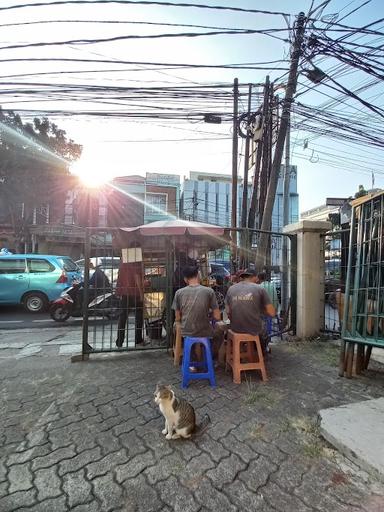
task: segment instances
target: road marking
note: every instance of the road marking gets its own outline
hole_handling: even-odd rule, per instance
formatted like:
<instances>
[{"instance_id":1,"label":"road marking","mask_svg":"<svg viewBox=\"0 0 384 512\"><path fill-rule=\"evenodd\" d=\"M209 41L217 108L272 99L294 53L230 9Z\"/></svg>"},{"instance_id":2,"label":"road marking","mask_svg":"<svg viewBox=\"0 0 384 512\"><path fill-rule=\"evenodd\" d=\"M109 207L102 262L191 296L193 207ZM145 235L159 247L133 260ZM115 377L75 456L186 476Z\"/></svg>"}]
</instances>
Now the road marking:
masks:
<instances>
[{"instance_id":1,"label":"road marking","mask_svg":"<svg viewBox=\"0 0 384 512\"><path fill-rule=\"evenodd\" d=\"M54 324L56 324L56 322L52 319L42 319L40 320L32 320L33 323L46 322L50 322ZM71 318L70 322L77 321L82 321L82 318Z\"/></svg>"},{"instance_id":2,"label":"road marking","mask_svg":"<svg viewBox=\"0 0 384 512\"><path fill-rule=\"evenodd\" d=\"M21 320L0 320L0 323L22 323L25 321Z\"/></svg>"}]
</instances>

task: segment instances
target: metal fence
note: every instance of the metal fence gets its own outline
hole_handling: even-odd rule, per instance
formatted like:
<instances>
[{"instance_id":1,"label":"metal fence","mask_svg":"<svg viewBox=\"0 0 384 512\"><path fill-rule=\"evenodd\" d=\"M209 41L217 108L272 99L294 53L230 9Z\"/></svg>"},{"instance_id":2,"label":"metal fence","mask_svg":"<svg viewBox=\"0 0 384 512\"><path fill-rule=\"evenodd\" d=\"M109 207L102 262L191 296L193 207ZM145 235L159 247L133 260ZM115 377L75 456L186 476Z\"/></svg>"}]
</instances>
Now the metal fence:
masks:
<instances>
[{"instance_id":1,"label":"metal fence","mask_svg":"<svg viewBox=\"0 0 384 512\"><path fill-rule=\"evenodd\" d=\"M259 271L265 271L267 280L264 284L279 312L279 316L272 323L272 335L277 335L286 330L295 331L296 313L296 236L268 232L268 254L263 264L256 267L256 252L261 232L256 230L226 229L224 236L181 236L167 235L142 237L116 229L103 230L90 228L87 232L84 252L83 331L83 354L91 352L105 352L153 349L168 349L172 346L174 335L173 329L174 319L172 304L175 291L184 285L182 270L187 265L198 265L202 284L213 288L224 320L226 316L224 302L227 289L236 279L236 272L245 267L253 267ZM286 306L282 307L282 296L286 298Z\"/></svg>"},{"instance_id":2,"label":"metal fence","mask_svg":"<svg viewBox=\"0 0 384 512\"><path fill-rule=\"evenodd\" d=\"M336 230L329 232L324 235L323 251L324 265L324 304L323 331L336 337L341 336L342 313L341 294L345 294L345 287L347 271L349 239L350 229L344 229L342 230Z\"/></svg>"},{"instance_id":3,"label":"metal fence","mask_svg":"<svg viewBox=\"0 0 384 512\"><path fill-rule=\"evenodd\" d=\"M350 250L348 265L347 285L345 295L345 323L343 330L343 338L348 341L384 347L384 274L383 270L384 264L384 193L381 192L373 196L364 197L353 204Z\"/></svg>"}]
</instances>

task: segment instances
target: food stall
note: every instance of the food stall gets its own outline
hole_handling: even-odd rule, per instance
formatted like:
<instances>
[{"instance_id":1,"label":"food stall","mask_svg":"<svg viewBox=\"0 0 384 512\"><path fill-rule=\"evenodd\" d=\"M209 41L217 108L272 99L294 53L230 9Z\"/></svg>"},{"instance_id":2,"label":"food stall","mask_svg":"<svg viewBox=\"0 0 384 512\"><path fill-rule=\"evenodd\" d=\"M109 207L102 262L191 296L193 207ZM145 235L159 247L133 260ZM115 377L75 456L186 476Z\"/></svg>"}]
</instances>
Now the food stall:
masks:
<instances>
[{"instance_id":1,"label":"food stall","mask_svg":"<svg viewBox=\"0 0 384 512\"><path fill-rule=\"evenodd\" d=\"M158 323L162 322L166 336L166 347L171 345L173 319L172 312L172 305L174 293L181 285L182 275L181 277L182 267L187 264L198 264L200 271L202 283L210 286L208 252L230 245L229 231L221 227L202 223L178 220L160 221L132 228L120 228L118 235L118 244L122 247L135 243L140 246L142 250L145 281L144 294L144 317L147 322L148 334L157 334L159 340L162 333Z\"/></svg>"}]
</instances>

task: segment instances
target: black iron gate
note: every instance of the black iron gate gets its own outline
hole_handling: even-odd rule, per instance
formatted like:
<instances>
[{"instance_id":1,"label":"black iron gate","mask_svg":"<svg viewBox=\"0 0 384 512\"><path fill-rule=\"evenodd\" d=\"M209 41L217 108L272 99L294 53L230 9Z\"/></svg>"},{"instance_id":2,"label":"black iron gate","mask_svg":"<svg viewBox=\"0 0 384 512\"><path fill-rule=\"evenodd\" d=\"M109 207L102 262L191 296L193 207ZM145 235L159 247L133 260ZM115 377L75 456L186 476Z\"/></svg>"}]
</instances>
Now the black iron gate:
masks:
<instances>
[{"instance_id":1,"label":"black iron gate","mask_svg":"<svg viewBox=\"0 0 384 512\"><path fill-rule=\"evenodd\" d=\"M174 318L172 304L175 291L183 286L182 269L187 264L198 264L202 284L213 288L225 320L225 295L228 288L237 278L238 271L246 266L265 272L266 280L263 284L280 314L272 323L273 334L280 334L285 331L295 332L296 314L296 236L269 232L268 252L264 260L256 266L256 255L260 231L243 229L225 229L223 236L189 236L157 235L145 237L145 241L133 233L125 233L119 229L100 229L88 228L86 235L84 254L83 327L82 348L83 354L152 349L168 349L172 346ZM282 304L283 297L287 298L286 305Z\"/></svg>"},{"instance_id":2,"label":"black iron gate","mask_svg":"<svg viewBox=\"0 0 384 512\"><path fill-rule=\"evenodd\" d=\"M324 262L324 302L323 331L335 337L340 337L341 333L342 313L342 298L345 291L345 287L347 271L349 238L350 229L341 229L328 232L324 236L324 243L322 244L324 252L323 256Z\"/></svg>"}]
</instances>

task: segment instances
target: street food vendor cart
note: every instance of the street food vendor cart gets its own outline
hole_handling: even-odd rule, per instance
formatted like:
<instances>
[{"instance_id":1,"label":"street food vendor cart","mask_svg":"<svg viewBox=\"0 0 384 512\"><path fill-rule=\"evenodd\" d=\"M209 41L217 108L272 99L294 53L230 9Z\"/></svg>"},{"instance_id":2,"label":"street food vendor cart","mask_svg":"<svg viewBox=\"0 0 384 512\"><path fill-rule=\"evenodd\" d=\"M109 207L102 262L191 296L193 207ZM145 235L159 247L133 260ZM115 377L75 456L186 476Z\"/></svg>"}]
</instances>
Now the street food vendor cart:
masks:
<instances>
[{"instance_id":1,"label":"street food vendor cart","mask_svg":"<svg viewBox=\"0 0 384 512\"><path fill-rule=\"evenodd\" d=\"M169 347L171 342L173 321L172 304L175 291L180 287L180 274L183 264L195 264L199 266L202 283L206 285L211 285L208 252L224 247L230 243L229 234L225 228L208 224L179 220L171 220L154 222L133 228L121 228L118 234L120 247L136 241L143 250L144 273L145 277L144 300L145 315L149 325L160 321L160 313L166 335L166 346ZM159 335L159 328L155 329Z\"/></svg>"},{"instance_id":2,"label":"street food vendor cart","mask_svg":"<svg viewBox=\"0 0 384 512\"><path fill-rule=\"evenodd\" d=\"M87 312L84 319L83 340L83 352L107 352L149 348L169 348L173 343L173 319L172 304L175 291L181 286L180 275L184 264L198 264L201 274L202 284L211 285L209 258L213 251L230 246L229 229L208 224L179 220L160 221L130 228L114 229L104 250L110 255L120 257L122 264L126 265L128 298L121 309L119 317L124 316L123 328L120 325L119 334L124 327L124 337L121 346L116 345L117 331L120 320L110 321L105 317L102 324L89 317ZM92 237L96 237L95 230L89 230L87 254L92 254ZM103 235L98 231L97 236L99 254L103 246L100 242ZM144 333L144 343L138 343L138 329ZM129 270L131 264L133 271Z\"/></svg>"}]
</instances>

